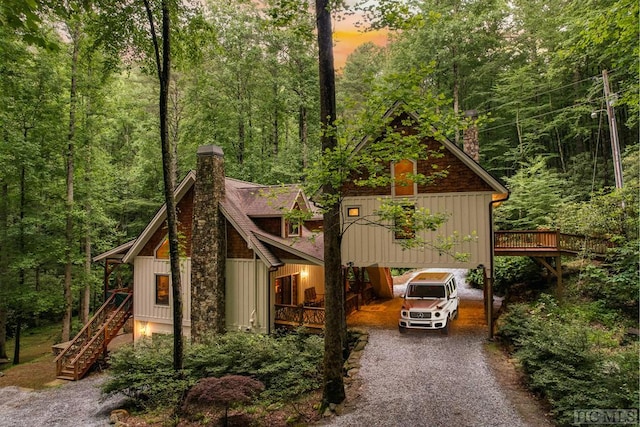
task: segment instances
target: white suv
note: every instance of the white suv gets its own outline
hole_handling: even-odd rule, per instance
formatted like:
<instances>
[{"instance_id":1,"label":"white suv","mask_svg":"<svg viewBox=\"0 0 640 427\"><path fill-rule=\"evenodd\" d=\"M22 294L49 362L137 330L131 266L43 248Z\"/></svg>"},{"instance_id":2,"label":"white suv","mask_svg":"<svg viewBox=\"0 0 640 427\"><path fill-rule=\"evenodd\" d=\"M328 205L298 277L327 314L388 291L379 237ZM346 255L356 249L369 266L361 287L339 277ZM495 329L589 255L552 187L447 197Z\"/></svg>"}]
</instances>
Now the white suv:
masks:
<instances>
[{"instance_id":1,"label":"white suv","mask_svg":"<svg viewBox=\"0 0 640 427\"><path fill-rule=\"evenodd\" d=\"M404 333L409 329L440 329L443 334L448 334L450 321L456 318L458 314L459 300L455 278L452 273L442 272L422 272L409 281L400 313L399 326L400 333Z\"/></svg>"}]
</instances>

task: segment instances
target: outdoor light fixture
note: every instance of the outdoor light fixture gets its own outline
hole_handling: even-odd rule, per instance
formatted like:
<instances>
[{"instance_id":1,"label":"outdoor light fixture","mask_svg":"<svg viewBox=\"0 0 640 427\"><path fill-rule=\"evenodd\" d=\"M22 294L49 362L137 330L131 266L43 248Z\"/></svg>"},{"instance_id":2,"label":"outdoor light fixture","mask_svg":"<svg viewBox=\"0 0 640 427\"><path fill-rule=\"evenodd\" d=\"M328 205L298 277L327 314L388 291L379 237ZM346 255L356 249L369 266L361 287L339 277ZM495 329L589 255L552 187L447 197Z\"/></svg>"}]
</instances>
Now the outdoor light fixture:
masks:
<instances>
[{"instance_id":1,"label":"outdoor light fixture","mask_svg":"<svg viewBox=\"0 0 640 427\"><path fill-rule=\"evenodd\" d=\"M304 269L300 272L301 278L305 279L307 278L309 274L307 270L305 269Z\"/></svg>"},{"instance_id":2,"label":"outdoor light fixture","mask_svg":"<svg viewBox=\"0 0 640 427\"><path fill-rule=\"evenodd\" d=\"M148 321L143 321L141 322L140 323L140 333L142 336L146 336L147 332Z\"/></svg>"}]
</instances>

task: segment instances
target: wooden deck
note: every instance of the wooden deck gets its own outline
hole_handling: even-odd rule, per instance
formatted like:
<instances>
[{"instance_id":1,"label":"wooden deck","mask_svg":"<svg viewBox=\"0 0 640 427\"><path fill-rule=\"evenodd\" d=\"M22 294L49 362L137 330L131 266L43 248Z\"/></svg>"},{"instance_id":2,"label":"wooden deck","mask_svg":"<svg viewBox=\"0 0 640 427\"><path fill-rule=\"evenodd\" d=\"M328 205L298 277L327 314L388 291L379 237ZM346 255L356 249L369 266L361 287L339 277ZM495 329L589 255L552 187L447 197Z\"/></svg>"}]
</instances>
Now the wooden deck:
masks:
<instances>
[{"instance_id":1,"label":"wooden deck","mask_svg":"<svg viewBox=\"0 0 640 427\"><path fill-rule=\"evenodd\" d=\"M530 230L528 231L495 231L494 236L494 250L496 256L521 256L544 257L553 257L567 255L587 254L596 258L603 258L607 254L607 250L613 246L609 240L563 233L557 230Z\"/></svg>"}]
</instances>

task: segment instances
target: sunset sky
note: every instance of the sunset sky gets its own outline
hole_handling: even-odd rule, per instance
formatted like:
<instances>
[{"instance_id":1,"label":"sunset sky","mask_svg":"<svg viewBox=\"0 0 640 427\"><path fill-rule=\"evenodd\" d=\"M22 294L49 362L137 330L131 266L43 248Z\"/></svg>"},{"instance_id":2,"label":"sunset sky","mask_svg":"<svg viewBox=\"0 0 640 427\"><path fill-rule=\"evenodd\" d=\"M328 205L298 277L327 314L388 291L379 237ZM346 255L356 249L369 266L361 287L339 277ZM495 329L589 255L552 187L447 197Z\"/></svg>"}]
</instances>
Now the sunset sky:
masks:
<instances>
[{"instance_id":1,"label":"sunset sky","mask_svg":"<svg viewBox=\"0 0 640 427\"><path fill-rule=\"evenodd\" d=\"M387 41L387 31L370 31L366 32L361 29L356 27L356 23L362 20L362 15L356 11L354 14L347 16L334 17L332 24L333 26L334 50L334 64L337 70L343 67L348 56L358 46L366 42L372 42L378 45L386 45ZM345 0L346 6L353 6L360 0ZM369 0L369 3L375 4L378 0Z\"/></svg>"},{"instance_id":2,"label":"sunset sky","mask_svg":"<svg viewBox=\"0 0 640 427\"><path fill-rule=\"evenodd\" d=\"M387 32L379 30L365 32L355 27L355 23L361 18L355 15L347 17L343 20L333 20L334 54L335 68L339 69L343 67L347 57L357 46L370 41L379 45L385 45L387 41Z\"/></svg>"}]
</instances>

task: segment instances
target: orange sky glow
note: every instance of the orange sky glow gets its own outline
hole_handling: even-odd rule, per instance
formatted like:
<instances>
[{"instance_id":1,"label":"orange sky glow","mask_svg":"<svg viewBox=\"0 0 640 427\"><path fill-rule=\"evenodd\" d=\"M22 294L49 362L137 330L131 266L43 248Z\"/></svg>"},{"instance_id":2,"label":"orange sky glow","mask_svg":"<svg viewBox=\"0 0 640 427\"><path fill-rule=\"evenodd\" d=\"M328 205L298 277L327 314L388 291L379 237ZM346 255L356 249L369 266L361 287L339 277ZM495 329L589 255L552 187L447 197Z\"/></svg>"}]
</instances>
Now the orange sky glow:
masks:
<instances>
[{"instance_id":1,"label":"orange sky glow","mask_svg":"<svg viewBox=\"0 0 640 427\"><path fill-rule=\"evenodd\" d=\"M387 30L365 31L356 27L356 22L362 18L357 15L352 15L339 20L334 19L332 24L333 26L334 50L334 67L338 70L344 67L347 57L351 53L360 45L367 42L371 42L384 47L387 43Z\"/></svg>"}]
</instances>

